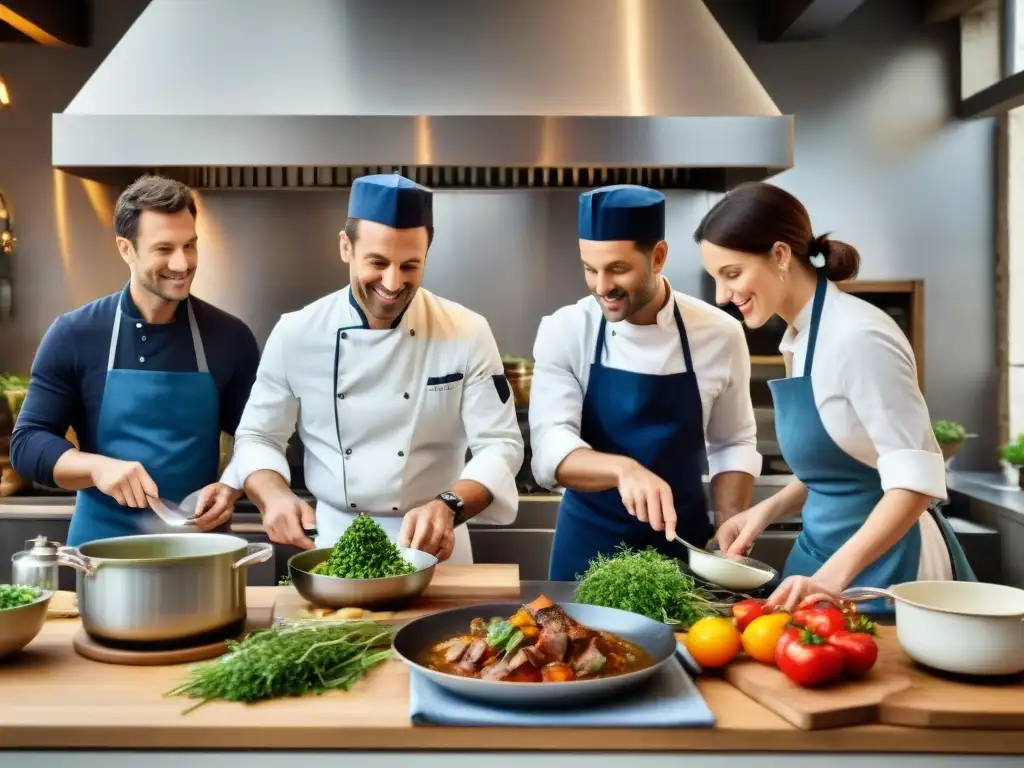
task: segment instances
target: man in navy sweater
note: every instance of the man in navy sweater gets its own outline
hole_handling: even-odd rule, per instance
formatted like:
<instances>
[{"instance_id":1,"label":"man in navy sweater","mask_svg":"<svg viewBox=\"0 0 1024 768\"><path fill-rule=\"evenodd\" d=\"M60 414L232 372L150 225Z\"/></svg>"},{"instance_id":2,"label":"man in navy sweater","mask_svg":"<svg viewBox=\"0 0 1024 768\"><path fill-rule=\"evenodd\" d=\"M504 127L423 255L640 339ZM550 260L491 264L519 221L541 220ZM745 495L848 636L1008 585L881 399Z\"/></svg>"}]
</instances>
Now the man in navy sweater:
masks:
<instances>
[{"instance_id":1,"label":"man in navy sweater","mask_svg":"<svg viewBox=\"0 0 1024 768\"><path fill-rule=\"evenodd\" d=\"M234 434L256 375L260 354L253 334L241 320L189 294L198 261L195 202L191 190L176 181L150 176L137 179L117 200L113 222L117 248L130 270L130 280L122 290L58 317L45 334L33 363L28 390L11 440L11 463L18 475L44 484L78 491L67 544L75 546L102 538L143 533L143 516L152 516L149 498L158 496L176 502L201 489L195 523L200 530L215 529L229 520L241 488L230 464L218 482L220 431ZM78 434L80 450L64 438L70 426Z\"/></svg>"}]
</instances>

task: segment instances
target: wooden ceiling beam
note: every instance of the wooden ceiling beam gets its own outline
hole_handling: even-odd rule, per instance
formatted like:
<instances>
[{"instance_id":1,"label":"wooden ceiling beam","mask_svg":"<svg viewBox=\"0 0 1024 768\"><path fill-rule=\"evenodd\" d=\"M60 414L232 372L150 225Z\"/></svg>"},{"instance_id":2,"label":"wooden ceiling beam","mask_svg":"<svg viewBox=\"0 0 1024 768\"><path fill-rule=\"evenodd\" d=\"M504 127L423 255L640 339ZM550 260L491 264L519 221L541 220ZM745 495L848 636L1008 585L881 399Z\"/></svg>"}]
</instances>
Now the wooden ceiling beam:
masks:
<instances>
[{"instance_id":1,"label":"wooden ceiling beam","mask_svg":"<svg viewBox=\"0 0 1024 768\"><path fill-rule=\"evenodd\" d=\"M993 0L923 0L923 16L926 23L942 23L956 19L965 14L987 5L993 4ZM998 0L994 3L998 5Z\"/></svg>"},{"instance_id":2,"label":"wooden ceiling beam","mask_svg":"<svg viewBox=\"0 0 1024 768\"><path fill-rule=\"evenodd\" d=\"M864 0L758 0L758 20L759 36L762 42L780 42L818 39L824 37L836 28L855 10L863 4Z\"/></svg>"}]
</instances>

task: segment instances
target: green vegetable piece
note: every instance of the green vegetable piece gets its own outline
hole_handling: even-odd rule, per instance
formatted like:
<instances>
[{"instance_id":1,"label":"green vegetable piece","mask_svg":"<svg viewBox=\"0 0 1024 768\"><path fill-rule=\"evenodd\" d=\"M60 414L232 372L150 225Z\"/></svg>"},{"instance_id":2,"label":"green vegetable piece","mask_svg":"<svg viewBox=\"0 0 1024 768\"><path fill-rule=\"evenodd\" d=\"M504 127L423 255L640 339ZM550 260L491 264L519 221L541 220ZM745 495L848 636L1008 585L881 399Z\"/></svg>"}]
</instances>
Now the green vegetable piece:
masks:
<instances>
[{"instance_id":1,"label":"green vegetable piece","mask_svg":"<svg viewBox=\"0 0 1024 768\"><path fill-rule=\"evenodd\" d=\"M649 547L642 551L634 551L622 544L619 552L611 557L600 554L591 561L587 570L580 578L575 595L579 602L633 612L664 623L678 624L687 629L700 618L718 614L719 610L712 602L708 593L697 585L693 579L681 571L676 561Z\"/></svg>"},{"instance_id":2,"label":"green vegetable piece","mask_svg":"<svg viewBox=\"0 0 1024 768\"><path fill-rule=\"evenodd\" d=\"M328 559L313 569L314 573L345 579L375 579L409 574L416 570L402 555L398 548L388 537L386 532L366 514L360 514L350 525L333 547Z\"/></svg>"},{"instance_id":3,"label":"green vegetable piece","mask_svg":"<svg viewBox=\"0 0 1024 768\"><path fill-rule=\"evenodd\" d=\"M491 647L503 647L508 641L516 629L512 624L507 621L493 622L489 627L486 642Z\"/></svg>"},{"instance_id":4,"label":"green vegetable piece","mask_svg":"<svg viewBox=\"0 0 1024 768\"><path fill-rule=\"evenodd\" d=\"M333 689L348 690L371 670L391 657L394 628L372 622L327 622L318 620L288 622L252 633L243 640L229 643L228 653L215 661L192 666L184 683L166 694L201 700L185 712L193 711L208 701L221 700L249 703L265 699L300 696L310 693L320 694Z\"/></svg>"},{"instance_id":5,"label":"green vegetable piece","mask_svg":"<svg viewBox=\"0 0 1024 768\"><path fill-rule=\"evenodd\" d=\"M511 656L518 648L525 638L524 633L517 628L511 635L504 647L506 654Z\"/></svg>"},{"instance_id":6,"label":"green vegetable piece","mask_svg":"<svg viewBox=\"0 0 1024 768\"><path fill-rule=\"evenodd\" d=\"M34 587L20 585L2 584L0 587L0 611L15 609L30 604L41 597L42 591Z\"/></svg>"}]
</instances>

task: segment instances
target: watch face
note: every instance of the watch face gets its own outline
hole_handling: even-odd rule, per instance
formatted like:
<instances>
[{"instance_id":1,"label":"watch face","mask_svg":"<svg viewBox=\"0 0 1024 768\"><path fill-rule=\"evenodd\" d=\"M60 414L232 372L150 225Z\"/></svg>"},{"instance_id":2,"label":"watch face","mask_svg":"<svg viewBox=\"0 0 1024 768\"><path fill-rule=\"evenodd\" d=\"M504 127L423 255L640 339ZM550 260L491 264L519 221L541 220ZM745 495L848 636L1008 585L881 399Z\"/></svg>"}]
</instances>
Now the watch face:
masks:
<instances>
[{"instance_id":1,"label":"watch face","mask_svg":"<svg viewBox=\"0 0 1024 768\"><path fill-rule=\"evenodd\" d=\"M451 492L444 492L439 496L446 502L450 504L454 504L457 508L461 509L463 505L462 500L455 494Z\"/></svg>"}]
</instances>

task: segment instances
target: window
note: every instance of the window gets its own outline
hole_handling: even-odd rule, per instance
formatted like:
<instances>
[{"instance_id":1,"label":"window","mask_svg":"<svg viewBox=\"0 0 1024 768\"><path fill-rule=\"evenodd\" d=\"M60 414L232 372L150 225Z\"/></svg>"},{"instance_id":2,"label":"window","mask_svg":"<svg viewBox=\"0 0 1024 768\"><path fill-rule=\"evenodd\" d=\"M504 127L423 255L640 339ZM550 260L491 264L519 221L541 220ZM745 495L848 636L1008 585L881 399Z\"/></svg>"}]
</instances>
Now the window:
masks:
<instances>
[{"instance_id":1,"label":"window","mask_svg":"<svg viewBox=\"0 0 1024 768\"><path fill-rule=\"evenodd\" d=\"M996 301L997 305L998 360L1000 374L999 423L998 441L1002 443L1024 431L1024 0L985 0L962 5L971 7L961 17L961 100L958 112L964 118L989 116L997 118L998 126L997 263Z\"/></svg>"}]
</instances>

